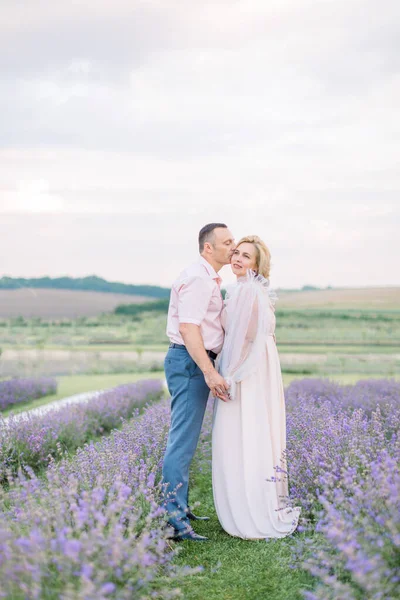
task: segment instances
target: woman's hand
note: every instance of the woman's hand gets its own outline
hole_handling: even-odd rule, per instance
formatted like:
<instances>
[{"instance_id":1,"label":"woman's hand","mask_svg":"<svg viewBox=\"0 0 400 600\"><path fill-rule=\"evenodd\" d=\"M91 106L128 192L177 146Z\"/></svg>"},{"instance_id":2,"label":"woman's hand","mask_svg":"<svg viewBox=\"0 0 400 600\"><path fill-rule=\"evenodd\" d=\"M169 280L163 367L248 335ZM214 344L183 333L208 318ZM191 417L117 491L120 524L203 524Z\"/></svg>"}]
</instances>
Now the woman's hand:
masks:
<instances>
[{"instance_id":1,"label":"woman's hand","mask_svg":"<svg viewBox=\"0 0 400 600\"><path fill-rule=\"evenodd\" d=\"M210 389L212 394L222 400L226 402L230 399L229 394L229 385L221 375L213 368L212 370L204 372L205 381Z\"/></svg>"}]
</instances>

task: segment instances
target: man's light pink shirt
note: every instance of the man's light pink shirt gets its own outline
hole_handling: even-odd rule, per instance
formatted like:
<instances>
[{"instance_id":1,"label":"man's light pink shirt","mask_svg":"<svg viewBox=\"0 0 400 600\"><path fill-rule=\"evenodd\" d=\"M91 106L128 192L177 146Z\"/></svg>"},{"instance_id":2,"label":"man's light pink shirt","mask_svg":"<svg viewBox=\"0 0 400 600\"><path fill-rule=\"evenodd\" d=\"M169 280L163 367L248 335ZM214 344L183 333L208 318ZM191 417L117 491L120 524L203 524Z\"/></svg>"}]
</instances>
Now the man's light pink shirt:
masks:
<instances>
[{"instance_id":1,"label":"man's light pink shirt","mask_svg":"<svg viewBox=\"0 0 400 600\"><path fill-rule=\"evenodd\" d=\"M181 273L177 280L172 285L167 324L167 335L171 342L184 345L184 341L179 331L179 323L190 323L200 326L205 349L219 353L222 347L224 337L224 333L221 322L221 312L223 305L223 301L220 290L221 279L213 268L204 258L200 257L199 261L191 265Z\"/></svg>"}]
</instances>

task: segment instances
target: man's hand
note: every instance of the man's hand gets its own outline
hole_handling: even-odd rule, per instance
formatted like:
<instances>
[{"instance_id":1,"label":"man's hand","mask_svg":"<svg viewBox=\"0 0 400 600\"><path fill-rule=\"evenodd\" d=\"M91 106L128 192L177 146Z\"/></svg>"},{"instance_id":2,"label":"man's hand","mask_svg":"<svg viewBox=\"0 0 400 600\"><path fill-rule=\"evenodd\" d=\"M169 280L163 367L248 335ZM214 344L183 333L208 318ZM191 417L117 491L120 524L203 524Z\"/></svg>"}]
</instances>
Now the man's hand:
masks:
<instances>
[{"instance_id":1,"label":"man's hand","mask_svg":"<svg viewBox=\"0 0 400 600\"><path fill-rule=\"evenodd\" d=\"M180 323L180 332L182 336L189 354L203 372L205 380L213 395L224 401L229 401L229 394L228 392L229 386L222 376L216 370L206 352L200 330L200 327L194 324Z\"/></svg>"},{"instance_id":2,"label":"man's hand","mask_svg":"<svg viewBox=\"0 0 400 600\"><path fill-rule=\"evenodd\" d=\"M214 369L213 369L208 372L204 373L205 381L210 389L212 394L217 397L224 401L229 401L229 385L221 375Z\"/></svg>"}]
</instances>

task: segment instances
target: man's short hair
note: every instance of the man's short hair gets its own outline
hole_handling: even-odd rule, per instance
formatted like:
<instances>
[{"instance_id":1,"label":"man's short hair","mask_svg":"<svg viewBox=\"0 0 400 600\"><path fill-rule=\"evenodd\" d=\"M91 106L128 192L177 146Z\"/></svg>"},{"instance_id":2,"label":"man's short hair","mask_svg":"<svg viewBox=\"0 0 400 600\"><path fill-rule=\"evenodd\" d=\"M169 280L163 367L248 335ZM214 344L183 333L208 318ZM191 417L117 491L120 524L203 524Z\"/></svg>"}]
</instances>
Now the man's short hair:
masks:
<instances>
[{"instance_id":1,"label":"man's short hair","mask_svg":"<svg viewBox=\"0 0 400 600\"><path fill-rule=\"evenodd\" d=\"M223 223L211 223L206 225L200 230L198 239L199 243L199 252L202 253L204 249L205 242L209 242L213 240L214 235L213 231L217 228L227 228L227 225Z\"/></svg>"}]
</instances>

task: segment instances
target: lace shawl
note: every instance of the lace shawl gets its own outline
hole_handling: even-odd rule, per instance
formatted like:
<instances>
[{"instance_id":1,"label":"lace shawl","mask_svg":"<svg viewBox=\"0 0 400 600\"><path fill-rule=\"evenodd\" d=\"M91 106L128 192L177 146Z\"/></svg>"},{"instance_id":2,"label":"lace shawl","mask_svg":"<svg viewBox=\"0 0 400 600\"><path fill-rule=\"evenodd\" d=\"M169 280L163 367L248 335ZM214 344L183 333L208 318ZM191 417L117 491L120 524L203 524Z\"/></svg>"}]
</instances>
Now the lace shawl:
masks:
<instances>
[{"instance_id":1,"label":"lace shawl","mask_svg":"<svg viewBox=\"0 0 400 600\"><path fill-rule=\"evenodd\" d=\"M230 385L230 393L232 400L235 395L236 384L249 376L256 370L260 354L265 344L272 304L272 310L277 296L269 288L269 280L249 270L245 276L238 279L236 284L228 288L225 300L225 316L226 330L223 348L219 358L218 370Z\"/></svg>"}]
</instances>

